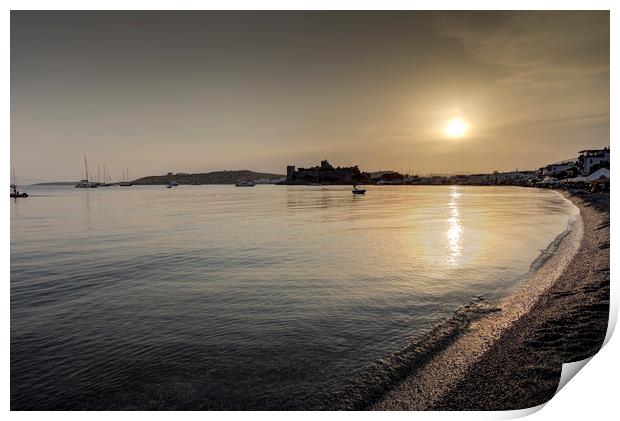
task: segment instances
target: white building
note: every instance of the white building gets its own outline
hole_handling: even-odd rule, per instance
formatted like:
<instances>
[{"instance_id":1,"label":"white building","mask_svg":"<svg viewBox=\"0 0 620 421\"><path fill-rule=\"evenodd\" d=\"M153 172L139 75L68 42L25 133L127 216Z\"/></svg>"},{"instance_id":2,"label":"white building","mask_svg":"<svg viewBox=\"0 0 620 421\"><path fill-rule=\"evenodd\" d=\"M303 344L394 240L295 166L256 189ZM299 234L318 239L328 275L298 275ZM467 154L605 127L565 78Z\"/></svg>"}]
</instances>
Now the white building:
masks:
<instances>
[{"instance_id":1,"label":"white building","mask_svg":"<svg viewBox=\"0 0 620 421\"><path fill-rule=\"evenodd\" d=\"M543 168L542 174L545 176L553 176L569 169L576 167L576 163L573 161L566 161L550 164Z\"/></svg>"},{"instance_id":2,"label":"white building","mask_svg":"<svg viewBox=\"0 0 620 421\"><path fill-rule=\"evenodd\" d=\"M590 174L587 178L586 176L586 180L590 182L593 181L603 178L610 179L610 170L606 168L601 168Z\"/></svg>"},{"instance_id":3,"label":"white building","mask_svg":"<svg viewBox=\"0 0 620 421\"><path fill-rule=\"evenodd\" d=\"M580 168L583 175L587 176L591 174L593 167L603 162L610 162L610 150L607 146L607 148L595 150L584 150L579 152L580 154L578 159Z\"/></svg>"}]
</instances>

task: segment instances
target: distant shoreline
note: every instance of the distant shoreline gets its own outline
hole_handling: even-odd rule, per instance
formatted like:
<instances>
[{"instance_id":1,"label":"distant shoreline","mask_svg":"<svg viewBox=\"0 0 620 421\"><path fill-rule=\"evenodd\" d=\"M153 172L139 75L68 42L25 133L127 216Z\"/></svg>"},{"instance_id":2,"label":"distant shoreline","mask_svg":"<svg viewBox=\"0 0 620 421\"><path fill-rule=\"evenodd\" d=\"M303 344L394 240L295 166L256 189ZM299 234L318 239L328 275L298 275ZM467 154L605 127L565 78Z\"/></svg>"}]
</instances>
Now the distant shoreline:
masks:
<instances>
[{"instance_id":1,"label":"distant shoreline","mask_svg":"<svg viewBox=\"0 0 620 421\"><path fill-rule=\"evenodd\" d=\"M40 186L64 186L73 185L77 184L77 181L68 181L66 182L44 182L25 185L25 187Z\"/></svg>"},{"instance_id":2,"label":"distant shoreline","mask_svg":"<svg viewBox=\"0 0 620 421\"><path fill-rule=\"evenodd\" d=\"M414 187L417 186L473 186L496 187L519 187L540 188L540 187L521 184L486 184L482 183L472 184L446 183L447 184L435 183L396 184L377 185L376 183L367 183L362 185L377 186L381 188L387 187L402 186ZM291 184L270 182L260 183L256 184L274 185L298 187L312 187L347 186L351 186L353 183L324 183L319 185L315 184L305 184L297 183ZM54 186L72 186L78 183L78 181L71 181L67 182L47 182L19 185L21 187ZM178 182L179 185L235 185L236 181L208 182L195 183L185 182ZM132 181L131 184L138 186L156 186L167 185L168 181L162 181L158 180L157 182L146 182ZM113 182L112 185L118 185L119 182ZM251 182L256 180L248 179Z\"/></svg>"}]
</instances>

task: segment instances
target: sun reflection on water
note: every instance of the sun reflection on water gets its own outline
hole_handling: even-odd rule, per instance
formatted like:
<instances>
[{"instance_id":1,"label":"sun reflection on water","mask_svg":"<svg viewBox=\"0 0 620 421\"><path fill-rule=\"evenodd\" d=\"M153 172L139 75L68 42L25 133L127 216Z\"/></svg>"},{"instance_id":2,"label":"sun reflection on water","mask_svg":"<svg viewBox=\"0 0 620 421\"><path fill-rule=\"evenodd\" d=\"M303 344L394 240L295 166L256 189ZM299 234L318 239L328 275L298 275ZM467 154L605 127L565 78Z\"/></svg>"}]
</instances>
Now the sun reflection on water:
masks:
<instances>
[{"instance_id":1,"label":"sun reflection on water","mask_svg":"<svg viewBox=\"0 0 620 421\"><path fill-rule=\"evenodd\" d=\"M457 265L459 262L459 258L461 254L462 244L462 230L459 211L458 198L462 195L458 191L458 186L452 186L450 193L450 200L449 204L450 212L450 216L447 220L448 224L448 229L446 235L450 254L448 258L449 265Z\"/></svg>"}]
</instances>

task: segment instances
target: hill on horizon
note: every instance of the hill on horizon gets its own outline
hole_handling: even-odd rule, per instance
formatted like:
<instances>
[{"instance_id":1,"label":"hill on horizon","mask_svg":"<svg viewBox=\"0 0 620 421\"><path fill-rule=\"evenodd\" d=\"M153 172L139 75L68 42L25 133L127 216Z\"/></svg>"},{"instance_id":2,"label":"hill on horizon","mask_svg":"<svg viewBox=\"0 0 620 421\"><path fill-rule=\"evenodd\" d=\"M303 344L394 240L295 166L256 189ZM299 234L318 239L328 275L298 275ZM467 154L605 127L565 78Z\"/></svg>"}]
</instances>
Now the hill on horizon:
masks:
<instances>
[{"instance_id":1,"label":"hill on horizon","mask_svg":"<svg viewBox=\"0 0 620 421\"><path fill-rule=\"evenodd\" d=\"M179 184L235 184L238 180L255 181L259 179L273 179L285 177L284 175L280 174L257 172L246 170L224 170L205 173L180 173L142 177L132 181L133 184L140 185L160 185L167 184L171 181L175 181Z\"/></svg>"}]
</instances>

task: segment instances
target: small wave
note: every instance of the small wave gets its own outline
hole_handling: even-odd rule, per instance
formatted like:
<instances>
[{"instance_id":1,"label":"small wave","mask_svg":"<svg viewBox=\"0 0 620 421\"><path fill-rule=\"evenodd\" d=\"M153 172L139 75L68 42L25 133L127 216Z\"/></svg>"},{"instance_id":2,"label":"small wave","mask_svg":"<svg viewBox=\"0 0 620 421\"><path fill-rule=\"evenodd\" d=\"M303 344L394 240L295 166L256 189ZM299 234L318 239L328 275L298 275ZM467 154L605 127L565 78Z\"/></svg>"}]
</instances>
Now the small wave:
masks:
<instances>
[{"instance_id":1,"label":"small wave","mask_svg":"<svg viewBox=\"0 0 620 421\"><path fill-rule=\"evenodd\" d=\"M397 386L400 382L420 368L439 352L455 341L467 328L471 322L480 318L487 314L502 311L499 307L487 302L483 296L478 297L455 311L452 317L438 325L429 332L414 340L404 348L391 354L377 362L362 372L350 383L339 390L327 401L322 409L337 410L363 410L380 400L386 392Z\"/></svg>"},{"instance_id":2,"label":"small wave","mask_svg":"<svg viewBox=\"0 0 620 421\"><path fill-rule=\"evenodd\" d=\"M531 274L535 272L552 256L557 252L562 242L571 232L577 220L577 216L573 216L573 217L569 219L566 229L561 233L550 243L546 249L542 250L538 257L531 263L528 274Z\"/></svg>"}]
</instances>

